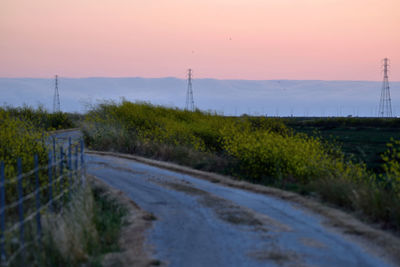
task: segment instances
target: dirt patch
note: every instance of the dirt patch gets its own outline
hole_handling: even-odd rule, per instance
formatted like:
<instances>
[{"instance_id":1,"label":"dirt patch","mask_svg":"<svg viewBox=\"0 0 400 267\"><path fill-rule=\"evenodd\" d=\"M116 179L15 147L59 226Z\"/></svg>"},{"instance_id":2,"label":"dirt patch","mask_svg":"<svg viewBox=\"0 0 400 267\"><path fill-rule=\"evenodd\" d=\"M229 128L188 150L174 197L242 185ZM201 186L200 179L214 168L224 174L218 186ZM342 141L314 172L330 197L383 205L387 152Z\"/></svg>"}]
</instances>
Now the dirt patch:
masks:
<instances>
[{"instance_id":1,"label":"dirt patch","mask_svg":"<svg viewBox=\"0 0 400 267\"><path fill-rule=\"evenodd\" d=\"M326 248L326 245L314 239L310 238L300 238L300 242L306 246L314 248Z\"/></svg>"},{"instance_id":2,"label":"dirt patch","mask_svg":"<svg viewBox=\"0 0 400 267\"><path fill-rule=\"evenodd\" d=\"M220 219L233 224L252 226L261 226L265 224L262 221L258 219L254 212L250 210L243 207L237 205L230 201L217 197L213 195L209 194L199 200L200 203L212 209Z\"/></svg>"},{"instance_id":3,"label":"dirt patch","mask_svg":"<svg viewBox=\"0 0 400 267\"><path fill-rule=\"evenodd\" d=\"M280 223L265 215L256 213L250 209L237 205L231 201L218 197L210 193L192 186L190 182L173 178L173 181L167 181L159 179L151 179L149 180L167 188L198 197L197 201L201 204L213 210L217 217L222 220L235 225L251 226L256 228L257 230L265 232L272 231L290 231L291 229L287 226Z\"/></svg>"},{"instance_id":4,"label":"dirt patch","mask_svg":"<svg viewBox=\"0 0 400 267\"><path fill-rule=\"evenodd\" d=\"M94 176L88 176L89 181L93 187L99 187L105 191L105 195L116 201L127 209L128 213L124 218L124 225L121 231L120 237L118 241L121 251L106 254L103 259L102 265L106 267L111 266L136 266L140 267L157 266L165 266L162 262L151 258L149 254L152 248L145 246L145 239L144 232L152 226L152 221L156 219L154 215L143 210L122 192L111 187Z\"/></svg>"},{"instance_id":5,"label":"dirt patch","mask_svg":"<svg viewBox=\"0 0 400 267\"><path fill-rule=\"evenodd\" d=\"M207 192L199 189L182 183L168 182L158 182L158 184L159 184L177 191L183 192L191 195L198 196L206 196L211 195Z\"/></svg>"},{"instance_id":6,"label":"dirt patch","mask_svg":"<svg viewBox=\"0 0 400 267\"><path fill-rule=\"evenodd\" d=\"M248 254L251 257L259 261L272 261L276 264L280 266L293 266L299 267L306 266L303 262L302 258L299 255L292 251L284 250L280 248L274 244L272 244L269 248L252 252Z\"/></svg>"}]
</instances>

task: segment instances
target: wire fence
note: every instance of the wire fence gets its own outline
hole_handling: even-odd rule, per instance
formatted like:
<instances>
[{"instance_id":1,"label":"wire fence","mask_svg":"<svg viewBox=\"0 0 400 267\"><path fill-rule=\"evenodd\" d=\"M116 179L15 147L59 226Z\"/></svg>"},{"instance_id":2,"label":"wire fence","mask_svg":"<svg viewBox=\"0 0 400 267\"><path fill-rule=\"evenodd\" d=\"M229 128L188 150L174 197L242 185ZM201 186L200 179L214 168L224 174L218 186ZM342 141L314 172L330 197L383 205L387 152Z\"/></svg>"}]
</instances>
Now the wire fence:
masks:
<instances>
[{"instance_id":1,"label":"wire fence","mask_svg":"<svg viewBox=\"0 0 400 267\"><path fill-rule=\"evenodd\" d=\"M6 177L5 172L6 167L3 161L0 161L0 266L6 266L15 265L16 258L20 264L25 262L27 250L30 246L40 246L42 235L42 219L43 215L48 214L60 215L73 197L73 193L80 187L85 184L85 171L84 144L82 140L73 143L70 136L67 143L63 142L59 145L53 136L52 143L46 145L51 146L47 156L47 164L43 165L39 165L39 156L36 154L32 155L34 165L33 169L23 173L23 162L21 158L17 158L16 171L17 175L13 177Z\"/></svg>"}]
</instances>

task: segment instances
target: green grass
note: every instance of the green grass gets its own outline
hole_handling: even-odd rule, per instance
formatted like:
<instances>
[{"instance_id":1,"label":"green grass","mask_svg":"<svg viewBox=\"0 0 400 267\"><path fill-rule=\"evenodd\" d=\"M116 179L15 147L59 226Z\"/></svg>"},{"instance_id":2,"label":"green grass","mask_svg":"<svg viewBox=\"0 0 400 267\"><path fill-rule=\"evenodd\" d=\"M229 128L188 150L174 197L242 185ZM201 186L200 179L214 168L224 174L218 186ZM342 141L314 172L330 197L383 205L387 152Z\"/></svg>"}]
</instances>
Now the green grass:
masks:
<instances>
[{"instance_id":1,"label":"green grass","mask_svg":"<svg viewBox=\"0 0 400 267\"><path fill-rule=\"evenodd\" d=\"M347 157L359 162L364 162L368 169L376 173L383 173L382 163L384 163L381 156L387 149L387 144L393 139L400 140L400 119L394 119L358 118L327 118L323 119L297 118L292 119L286 119L286 124L297 132L305 133L312 136L318 136L330 143L336 143L346 155Z\"/></svg>"},{"instance_id":2,"label":"green grass","mask_svg":"<svg viewBox=\"0 0 400 267\"><path fill-rule=\"evenodd\" d=\"M93 194L95 202L94 211L94 224L96 228L99 238L99 240L95 240L94 244L91 244L88 250L89 254L101 255L112 252L119 251L120 249L118 243L119 238L121 229L123 225L123 219L127 212L126 208L123 207L113 199L111 199L105 195L104 189L94 187Z\"/></svg>"}]
</instances>

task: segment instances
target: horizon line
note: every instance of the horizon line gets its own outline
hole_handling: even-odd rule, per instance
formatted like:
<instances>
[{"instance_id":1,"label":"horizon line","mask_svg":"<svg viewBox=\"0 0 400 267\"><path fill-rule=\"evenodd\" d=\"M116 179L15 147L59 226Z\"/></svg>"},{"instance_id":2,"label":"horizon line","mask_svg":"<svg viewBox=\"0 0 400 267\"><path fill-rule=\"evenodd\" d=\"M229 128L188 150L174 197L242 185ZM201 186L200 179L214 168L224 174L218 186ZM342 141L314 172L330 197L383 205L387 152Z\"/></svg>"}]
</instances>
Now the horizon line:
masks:
<instances>
[{"instance_id":1,"label":"horizon line","mask_svg":"<svg viewBox=\"0 0 400 267\"><path fill-rule=\"evenodd\" d=\"M331 79L291 79L285 78L277 79L279 78L269 79L247 79L217 78L204 77L200 78L195 78L192 80L210 80L233 81L324 81L331 82L335 81L352 82L382 82L382 80L362 80L358 79L354 80L342 79L335 80ZM126 78L135 79L169 79L188 80L185 78L181 78L172 76L154 77L132 76L93 76L79 77L61 76L57 74L58 78L65 79L128 79ZM22 76L10 77L0 76L0 79L47 79L51 80L54 79L55 75L50 77L32 77ZM389 82L400 82L396 80L389 80Z\"/></svg>"}]
</instances>

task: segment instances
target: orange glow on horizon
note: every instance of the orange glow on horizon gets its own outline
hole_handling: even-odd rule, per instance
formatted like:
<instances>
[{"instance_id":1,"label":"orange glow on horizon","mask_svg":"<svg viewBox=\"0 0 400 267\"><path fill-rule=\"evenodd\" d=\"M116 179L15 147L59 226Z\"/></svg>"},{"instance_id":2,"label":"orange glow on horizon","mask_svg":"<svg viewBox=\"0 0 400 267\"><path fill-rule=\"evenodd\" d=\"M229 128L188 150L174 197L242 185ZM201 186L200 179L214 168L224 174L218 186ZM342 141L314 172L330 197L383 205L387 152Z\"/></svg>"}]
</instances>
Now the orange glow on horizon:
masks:
<instances>
[{"instance_id":1,"label":"orange glow on horizon","mask_svg":"<svg viewBox=\"0 0 400 267\"><path fill-rule=\"evenodd\" d=\"M233 0L153 0L143 1L121 0L75 0L65 1L43 0L3 0L0 4L0 77L48 77L57 73L63 76L74 77L102 76L115 77L127 76L158 77L172 76L184 78L188 67L194 69L195 78L206 77L240 79L312 79L335 80L381 80L379 65L382 58L389 57L392 63L391 80L400 81L400 36L398 29L400 22L400 1L396 0Z\"/></svg>"}]
</instances>

